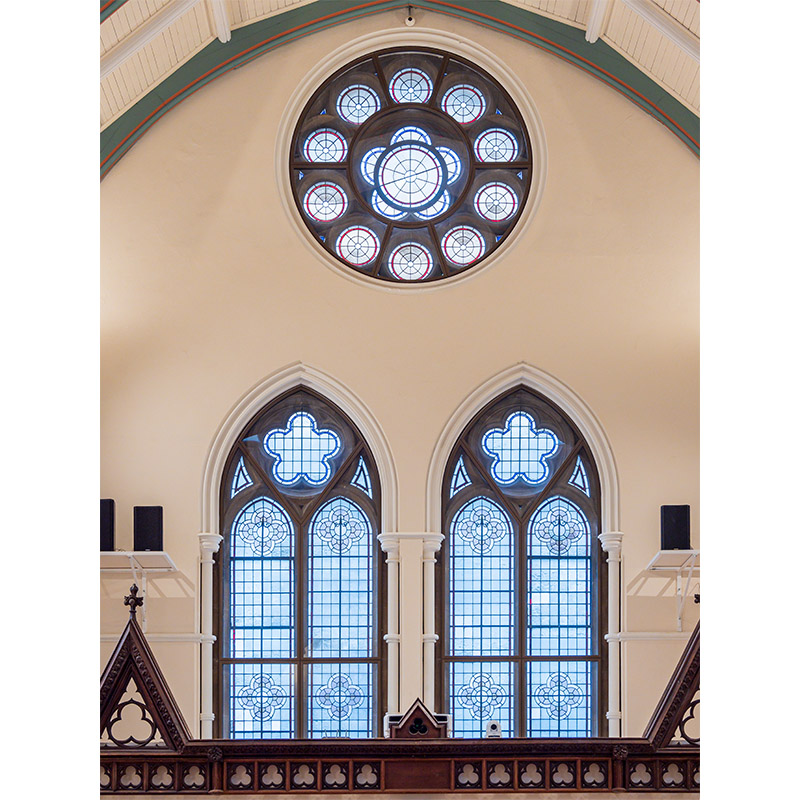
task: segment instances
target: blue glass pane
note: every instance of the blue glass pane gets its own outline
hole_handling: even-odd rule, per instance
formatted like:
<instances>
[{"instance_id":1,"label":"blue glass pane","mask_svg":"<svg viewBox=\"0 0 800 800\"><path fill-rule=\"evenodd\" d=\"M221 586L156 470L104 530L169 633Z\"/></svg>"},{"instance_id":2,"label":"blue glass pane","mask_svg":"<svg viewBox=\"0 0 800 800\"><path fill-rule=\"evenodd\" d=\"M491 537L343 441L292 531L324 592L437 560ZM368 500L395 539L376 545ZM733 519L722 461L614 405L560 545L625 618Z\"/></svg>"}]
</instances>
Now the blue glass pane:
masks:
<instances>
[{"instance_id":1,"label":"blue glass pane","mask_svg":"<svg viewBox=\"0 0 800 800\"><path fill-rule=\"evenodd\" d=\"M290 520L278 504L266 498L258 498L244 507L235 518L232 529L229 565L230 595L230 632L229 649L231 657L290 657L294 655L294 530Z\"/></svg>"},{"instance_id":2,"label":"blue glass pane","mask_svg":"<svg viewBox=\"0 0 800 800\"><path fill-rule=\"evenodd\" d=\"M450 536L450 652L454 655L506 655L512 653L514 624L513 588L514 582L514 549L510 519L504 510L486 497L477 497L466 503L458 512L452 522Z\"/></svg>"},{"instance_id":3,"label":"blue glass pane","mask_svg":"<svg viewBox=\"0 0 800 800\"><path fill-rule=\"evenodd\" d=\"M592 650L591 591L591 563L589 558L549 558L533 557L528 559L528 654L536 656L543 655L590 655Z\"/></svg>"},{"instance_id":4,"label":"blue glass pane","mask_svg":"<svg viewBox=\"0 0 800 800\"><path fill-rule=\"evenodd\" d=\"M371 525L363 511L354 502L339 496L327 502L316 513L310 525L309 548L309 590L307 655L311 657L368 657L373 655L374 627L373 596L373 541Z\"/></svg>"},{"instance_id":5,"label":"blue glass pane","mask_svg":"<svg viewBox=\"0 0 800 800\"><path fill-rule=\"evenodd\" d=\"M297 412L289 418L286 429L274 429L265 436L264 445L267 454L274 457L273 474L276 481L284 485L292 485L303 479L312 485L321 486L330 479L332 471L330 460L339 452L341 445L339 436L330 430L318 430L316 421L312 415L306 412Z\"/></svg>"},{"instance_id":6,"label":"blue glass pane","mask_svg":"<svg viewBox=\"0 0 800 800\"><path fill-rule=\"evenodd\" d=\"M587 518L581 509L567 498L556 496L542 504L530 521L528 530L529 546L529 554L535 556L554 556L562 555L586 557L590 555L590 528Z\"/></svg>"},{"instance_id":7,"label":"blue glass pane","mask_svg":"<svg viewBox=\"0 0 800 800\"><path fill-rule=\"evenodd\" d=\"M589 497L590 495L589 483L586 471L580 456L576 462L574 470L568 482L582 491Z\"/></svg>"},{"instance_id":8,"label":"blue glass pane","mask_svg":"<svg viewBox=\"0 0 800 800\"><path fill-rule=\"evenodd\" d=\"M321 663L310 665L310 696L308 712L308 725L309 737L316 738L328 736L371 737L375 735L372 710L373 702L375 664L337 664Z\"/></svg>"},{"instance_id":9,"label":"blue glass pane","mask_svg":"<svg viewBox=\"0 0 800 800\"><path fill-rule=\"evenodd\" d=\"M455 467L451 482L450 493L451 498L459 491L466 486L472 483L467 472L463 461L463 457L460 457Z\"/></svg>"},{"instance_id":10,"label":"blue glass pane","mask_svg":"<svg viewBox=\"0 0 800 800\"><path fill-rule=\"evenodd\" d=\"M538 737L592 737L593 676L596 668L592 662L554 662L533 662L528 664L528 735Z\"/></svg>"},{"instance_id":11,"label":"blue glass pane","mask_svg":"<svg viewBox=\"0 0 800 800\"><path fill-rule=\"evenodd\" d=\"M294 666L286 664L233 664L228 667L230 692L229 696L230 738L290 738L295 735L294 716Z\"/></svg>"},{"instance_id":12,"label":"blue glass pane","mask_svg":"<svg viewBox=\"0 0 800 800\"><path fill-rule=\"evenodd\" d=\"M452 710L453 720L453 735L457 737L477 738L485 736L486 723L492 720L499 721L503 734L509 737L513 732L513 706L512 697L513 675L513 664L498 662L451 662L449 670L449 705Z\"/></svg>"},{"instance_id":13,"label":"blue glass pane","mask_svg":"<svg viewBox=\"0 0 800 800\"><path fill-rule=\"evenodd\" d=\"M231 498L240 491L252 485L253 481L250 477L244 464L244 459L240 458L233 477L231 487Z\"/></svg>"},{"instance_id":14,"label":"blue glass pane","mask_svg":"<svg viewBox=\"0 0 800 800\"><path fill-rule=\"evenodd\" d=\"M482 449L492 459L491 470L492 476L500 485L509 485L519 480L532 485L540 484L546 481L550 474L550 467L547 461L558 451L559 443L555 433L545 428L537 429L534 418L526 412L518 411L508 416L504 429L492 429L486 432L482 440Z\"/></svg>"},{"instance_id":15,"label":"blue glass pane","mask_svg":"<svg viewBox=\"0 0 800 800\"><path fill-rule=\"evenodd\" d=\"M361 489L372 499L372 490L370 476L363 458L364 457L360 457L356 471L350 484Z\"/></svg>"}]
</instances>

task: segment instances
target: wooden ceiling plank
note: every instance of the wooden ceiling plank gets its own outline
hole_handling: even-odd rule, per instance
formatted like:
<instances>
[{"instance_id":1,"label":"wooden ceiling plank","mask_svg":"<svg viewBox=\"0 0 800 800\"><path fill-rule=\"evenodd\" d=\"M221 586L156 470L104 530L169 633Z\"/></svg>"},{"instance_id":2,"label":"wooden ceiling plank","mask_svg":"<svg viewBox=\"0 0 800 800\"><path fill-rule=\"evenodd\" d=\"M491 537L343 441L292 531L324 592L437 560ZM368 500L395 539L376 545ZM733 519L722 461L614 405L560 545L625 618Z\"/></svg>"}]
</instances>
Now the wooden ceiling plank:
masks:
<instances>
[{"instance_id":1,"label":"wooden ceiling plank","mask_svg":"<svg viewBox=\"0 0 800 800\"><path fill-rule=\"evenodd\" d=\"M694 60L699 62L699 40L674 18L649 0L619 0L676 44Z\"/></svg>"},{"instance_id":2,"label":"wooden ceiling plank","mask_svg":"<svg viewBox=\"0 0 800 800\"><path fill-rule=\"evenodd\" d=\"M122 41L112 50L101 58L101 78L106 76L138 50L156 37L176 20L183 16L188 10L202 0L173 0L173 2L167 5ZM117 15L108 18L113 21Z\"/></svg>"}]
</instances>

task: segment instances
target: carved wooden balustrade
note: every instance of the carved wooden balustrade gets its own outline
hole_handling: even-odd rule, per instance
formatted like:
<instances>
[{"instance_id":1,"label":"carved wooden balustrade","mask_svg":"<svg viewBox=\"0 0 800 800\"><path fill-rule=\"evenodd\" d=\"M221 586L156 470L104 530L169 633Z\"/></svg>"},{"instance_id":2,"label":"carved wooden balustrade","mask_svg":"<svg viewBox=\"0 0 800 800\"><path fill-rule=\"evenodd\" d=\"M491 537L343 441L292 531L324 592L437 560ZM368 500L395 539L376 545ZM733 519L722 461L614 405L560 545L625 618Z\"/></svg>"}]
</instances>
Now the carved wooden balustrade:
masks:
<instances>
[{"instance_id":1,"label":"carved wooden balustrade","mask_svg":"<svg viewBox=\"0 0 800 800\"><path fill-rule=\"evenodd\" d=\"M448 739L441 725L419 700L415 702L402 719L391 726L389 739L267 740L194 740L137 622L135 612L141 601L136 587L131 587L129 621L101 679L101 791L105 793L193 793L260 794L281 793L314 794L392 791L458 792L625 791L634 792L699 791L699 738L690 733L699 701L699 623L695 630L642 738L528 739L497 738L477 739ZM137 735L119 733L121 720L132 716L137 724Z\"/></svg>"}]
</instances>

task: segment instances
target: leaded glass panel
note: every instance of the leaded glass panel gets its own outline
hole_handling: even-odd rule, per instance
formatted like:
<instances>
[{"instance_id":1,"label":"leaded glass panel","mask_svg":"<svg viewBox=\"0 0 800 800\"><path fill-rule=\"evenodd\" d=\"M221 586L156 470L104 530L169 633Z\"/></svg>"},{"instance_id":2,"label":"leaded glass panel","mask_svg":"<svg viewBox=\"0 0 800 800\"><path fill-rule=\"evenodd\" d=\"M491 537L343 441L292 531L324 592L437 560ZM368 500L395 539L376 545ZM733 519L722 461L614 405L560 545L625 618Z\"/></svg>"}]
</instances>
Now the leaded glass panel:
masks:
<instances>
[{"instance_id":1,"label":"leaded glass panel","mask_svg":"<svg viewBox=\"0 0 800 800\"><path fill-rule=\"evenodd\" d=\"M310 97L296 125L288 168L297 209L316 242L341 263L376 279L407 284L445 279L472 267L499 248L518 220L539 165L533 163L532 145L521 113L504 88L482 69L459 56L424 48L384 50L353 61L326 80Z\"/></svg>"},{"instance_id":2,"label":"leaded glass panel","mask_svg":"<svg viewBox=\"0 0 800 800\"><path fill-rule=\"evenodd\" d=\"M578 428L550 402L522 386L511 390L477 414L458 439L445 472L443 489L446 567L438 573L444 601L440 619L447 634L442 643L440 673L448 711L452 712L457 736L484 736L486 720L499 718L504 734L520 736L592 736L601 733L600 707L602 622L598 613L598 581L602 564L598 557L599 492L594 463ZM491 705L507 692L507 705ZM482 716L485 706L492 706L492 716Z\"/></svg>"},{"instance_id":3,"label":"leaded glass panel","mask_svg":"<svg viewBox=\"0 0 800 800\"><path fill-rule=\"evenodd\" d=\"M239 437L223 476L221 523L226 536L220 554L218 585L222 592L218 622L220 697L218 735L236 738L276 738L343 735L375 736L381 703L379 674L383 645L378 632L380 490L374 460L361 435L342 413L313 392L302 387L283 396L261 411ZM348 713L342 704L348 696L351 701Z\"/></svg>"}]
</instances>

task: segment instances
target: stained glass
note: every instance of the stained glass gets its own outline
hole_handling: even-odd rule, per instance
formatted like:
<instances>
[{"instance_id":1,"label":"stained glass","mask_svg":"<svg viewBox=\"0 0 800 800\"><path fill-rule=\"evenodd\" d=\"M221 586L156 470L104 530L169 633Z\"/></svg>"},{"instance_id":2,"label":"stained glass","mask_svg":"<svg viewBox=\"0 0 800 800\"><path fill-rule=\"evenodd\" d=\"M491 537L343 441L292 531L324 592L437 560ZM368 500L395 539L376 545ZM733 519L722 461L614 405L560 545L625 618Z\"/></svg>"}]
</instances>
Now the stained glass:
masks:
<instances>
[{"instance_id":1,"label":"stained glass","mask_svg":"<svg viewBox=\"0 0 800 800\"><path fill-rule=\"evenodd\" d=\"M303 147L303 155L309 162L322 163L337 163L345 160L348 148L346 139L337 131L331 128L323 128L314 132L307 138Z\"/></svg>"},{"instance_id":2,"label":"stained glass","mask_svg":"<svg viewBox=\"0 0 800 800\"><path fill-rule=\"evenodd\" d=\"M360 84L356 84L345 89L339 96L336 103L337 114L345 120L355 124L361 124L380 109L380 101L376 92L367 86Z\"/></svg>"},{"instance_id":3,"label":"stained glass","mask_svg":"<svg viewBox=\"0 0 800 800\"><path fill-rule=\"evenodd\" d=\"M348 205L345 192L336 184L329 182L322 182L313 185L305 195L303 205L306 212L313 220L325 222L335 220L343 215Z\"/></svg>"},{"instance_id":4,"label":"stained glass","mask_svg":"<svg viewBox=\"0 0 800 800\"><path fill-rule=\"evenodd\" d=\"M481 162L510 162L517 158L519 148L516 138L508 131L498 128L492 128L484 131L476 138L474 148L477 159Z\"/></svg>"},{"instance_id":5,"label":"stained glass","mask_svg":"<svg viewBox=\"0 0 800 800\"><path fill-rule=\"evenodd\" d=\"M557 496L549 499L538 508L529 526L531 552L537 554L589 556L589 523L583 511L567 498Z\"/></svg>"},{"instance_id":6,"label":"stained glass","mask_svg":"<svg viewBox=\"0 0 800 800\"><path fill-rule=\"evenodd\" d=\"M582 459L578 456L574 470L568 482L582 491L588 498L590 495L589 480Z\"/></svg>"},{"instance_id":7,"label":"stained glass","mask_svg":"<svg viewBox=\"0 0 800 800\"><path fill-rule=\"evenodd\" d=\"M395 248L390 254L388 260L389 268L396 277L402 280L420 280L429 275L433 267L433 261L431 253L425 248L417 244L404 244Z\"/></svg>"},{"instance_id":8,"label":"stained glass","mask_svg":"<svg viewBox=\"0 0 800 800\"><path fill-rule=\"evenodd\" d=\"M310 737L342 737L363 738L374 736L372 715L374 706L373 693L375 667L371 664L359 663L344 663L340 664L318 663L310 667L310 690L311 700L308 711L308 728Z\"/></svg>"},{"instance_id":9,"label":"stained glass","mask_svg":"<svg viewBox=\"0 0 800 800\"><path fill-rule=\"evenodd\" d=\"M330 461L340 450L341 444L339 436L331 430L318 430L316 421L312 415L306 412L296 412L289 418L286 429L273 429L264 437L264 447L268 455L272 456L276 459L273 465L273 475L276 481L285 485L292 485L303 480L315 486L321 486L330 479L332 472Z\"/></svg>"},{"instance_id":10,"label":"stained glass","mask_svg":"<svg viewBox=\"0 0 800 800\"><path fill-rule=\"evenodd\" d=\"M502 730L507 737L513 732L513 667L510 663L498 662L451 662L449 673L450 706L453 717L453 735L457 737L480 738L485 736L487 722L494 720L499 722Z\"/></svg>"},{"instance_id":11,"label":"stained glass","mask_svg":"<svg viewBox=\"0 0 800 800\"><path fill-rule=\"evenodd\" d=\"M449 566L450 596L450 654L455 655L510 655L513 648L514 616L513 596L514 576L514 550L511 523L506 513L498 504L486 497L476 497L464 504L451 522Z\"/></svg>"},{"instance_id":12,"label":"stained glass","mask_svg":"<svg viewBox=\"0 0 800 800\"><path fill-rule=\"evenodd\" d=\"M390 219L399 219L405 217L408 212L404 210L400 210L388 205L382 198L377 191L372 193L371 204L376 212Z\"/></svg>"},{"instance_id":13,"label":"stained glass","mask_svg":"<svg viewBox=\"0 0 800 800\"><path fill-rule=\"evenodd\" d=\"M534 418L526 412L518 411L508 416L504 429L491 429L484 434L482 441L482 448L486 454L492 458L491 471L492 476L500 485L510 485L519 480L531 485L536 485L545 482L551 472L547 459L552 457L558 450L559 442L555 434L546 428L537 429Z\"/></svg>"},{"instance_id":14,"label":"stained glass","mask_svg":"<svg viewBox=\"0 0 800 800\"><path fill-rule=\"evenodd\" d=\"M356 486L361 489L372 499L372 486L368 470L363 457L360 457L355 473L351 481L351 485Z\"/></svg>"},{"instance_id":15,"label":"stained glass","mask_svg":"<svg viewBox=\"0 0 800 800\"><path fill-rule=\"evenodd\" d=\"M459 266L466 266L478 260L485 253L486 245L482 236L474 227L462 225L449 230L442 239L442 249L447 259Z\"/></svg>"},{"instance_id":16,"label":"stained glass","mask_svg":"<svg viewBox=\"0 0 800 800\"><path fill-rule=\"evenodd\" d=\"M587 661L559 662L536 661L528 664L528 737L592 737L593 676L595 665Z\"/></svg>"},{"instance_id":17,"label":"stained glass","mask_svg":"<svg viewBox=\"0 0 800 800\"><path fill-rule=\"evenodd\" d=\"M441 106L443 110L461 124L469 124L480 118L486 110L486 102L484 96L476 87L466 84L459 84L449 89L445 94L442 100Z\"/></svg>"},{"instance_id":18,"label":"stained glass","mask_svg":"<svg viewBox=\"0 0 800 800\"><path fill-rule=\"evenodd\" d=\"M253 482L245 466L243 458L240 458L233 477L231 485L231 491L230 498L234 497L236 494L249 486L253 485Z\"/></svg>"},{"instance_id":19,"label":"stained glass","mask_svg":"<svg viewBox=\"0 0 800 800\"><path fill-rule=\"evenodd\" d=\"M391 80L389 86L389 90L393 100L397 103L426 103L430 98L433 87L432 81L426 73L421 70L413 68L400 70Z\"/></svg>"},{"instance_id":20,"label":"stained glass","mask_svg":"<svg viewBox=\"0 0 800 800\"><path fill-rule=\"evenodd\" d=\"M496 222L510 219L517 211L519 204L518 196L508 185L497 182L492 182L486 184L479 189L475 196L474 203L476 210L480 216L492 222Z\"/></svg>"},{"instance_id":21,"label":"stained glass","mask_svg":"<svg viewBox=\"0 0 800 800\"><path fill-rule=\"evenodd\" d=\"M375 180L375 168L378 159L385 149L384 147L376 147L369 150L362 159L360 165L361 174L370 186L374 186Z\"/></svg>"},{"instance_id":22,"label":"stained glass","mask_svg":"<svg viewBox=\"0 0 800 800\"><path fill-rule=\"evenodd\" d=\"M355 266L365 266L375 259L379 251L380 241L377 235L370 229L363 226L351 226L344 230L337 239L335 247L337 255Z\"/></svg>"},{"instance_id":23,"label":"stained glass","mask_svg":"<svg viewBox=\"0 0 800 800\"><path fill-rule=\"evenodd\" d=\"M450 185L458 179L462 171L462 163L460 158L452 148L440 146L436 148L443 159L446 166L447 174L447 184Z\"/></svg>"},{"instance_id":24,"label":"stained glass","mask_svg":"<svg viewBox=\"0 0 800 800\"><path fill-rule=\"evenodd\" d=\"M397 131L391 138L390 143L395 144L401 141L421 141L431 146L431 138L423 129L417 126L404 126Z\"/></svg>"},{"instance_id":25,"label":"stained glass","mask_svg":"<svg viewBox=\"0 0 800 800\"><path fill-rule=\"evenodd\" d=\"M416 216L422 219L432 219L443 213L449 208L451 199L449 192L444 191L437 202L425 209L415 212L415 216Z\"/></svg>"},{"instance_id":26,"label":"stained glass","mask_svg":"<svg viewBox=\"0 0 800 800\"><path fill-rule=\"evenodd\" d=\"M401 209L422 209L436 202L443 191L446 180L446 167L442 156L433 148L421 142L401 142L388 148L378 160L376 186L382 197L388 204Z\"/></svg>"},{"instance_id":27,"label":"stained glass","mask_svg":"<svg viewBox=\"0 0 800 800\"><path fill-rule=\"evenodd\" d=\"M464 464L463 457L460 457L455 467L451 481L450 494L451 499L459 490L472 483L467 472Z\"/></svg>"},{"instance_id":28,"label":"stained glass","mask_svg":"<svg viewBox=\"0 0 800 800\"><path fill-rule=\"evenodd\" d=\"M243 663L229 665L230 697L230 706L229 710L231 737L249 739L291 738L295 736L294 715L294 666L290 664L262 664Z\"/></svg>"}]
</instances>

